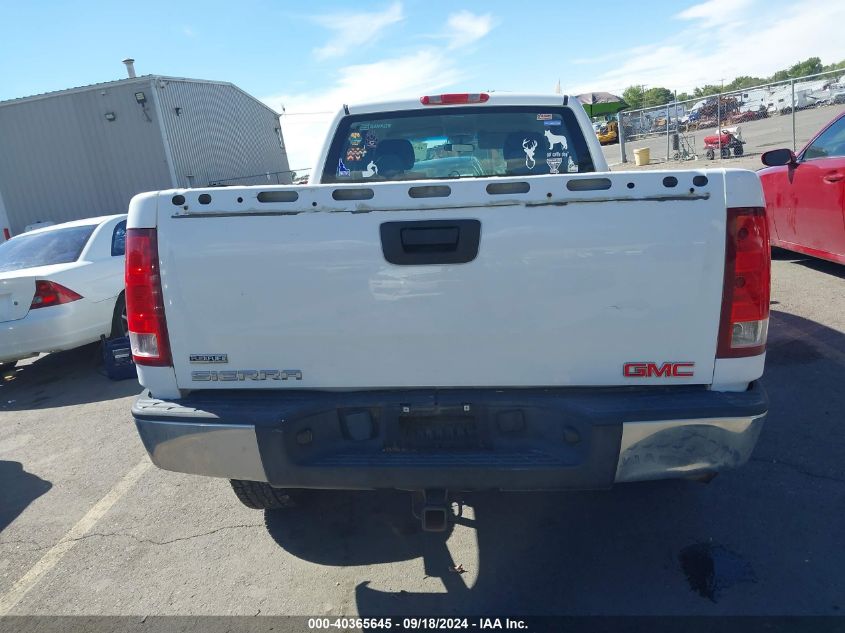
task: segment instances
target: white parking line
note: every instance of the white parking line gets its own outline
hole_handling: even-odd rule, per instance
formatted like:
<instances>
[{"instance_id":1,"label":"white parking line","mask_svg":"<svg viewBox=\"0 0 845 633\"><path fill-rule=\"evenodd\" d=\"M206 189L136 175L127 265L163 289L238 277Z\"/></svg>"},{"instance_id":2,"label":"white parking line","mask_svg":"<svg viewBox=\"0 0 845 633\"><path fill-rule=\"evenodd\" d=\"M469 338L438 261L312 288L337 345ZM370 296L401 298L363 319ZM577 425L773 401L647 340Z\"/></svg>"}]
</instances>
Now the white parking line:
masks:
<instances>
[{"instance_id":1,"label":"white parking line","mask_svg":"<svg viewBox=\"0 0 845 633\"><path fill-rule=\"evenodd\" d=\"M150 460L146 457L135 466L70 529L26 574L16 581L9 591L0 598L0 617L7 615L24 597L31 588L39 581L41 577L55 567L65 555L75 546L79 539L86 535L108 511L138 480L151 466Z\"/></svg>"}]
</instances>

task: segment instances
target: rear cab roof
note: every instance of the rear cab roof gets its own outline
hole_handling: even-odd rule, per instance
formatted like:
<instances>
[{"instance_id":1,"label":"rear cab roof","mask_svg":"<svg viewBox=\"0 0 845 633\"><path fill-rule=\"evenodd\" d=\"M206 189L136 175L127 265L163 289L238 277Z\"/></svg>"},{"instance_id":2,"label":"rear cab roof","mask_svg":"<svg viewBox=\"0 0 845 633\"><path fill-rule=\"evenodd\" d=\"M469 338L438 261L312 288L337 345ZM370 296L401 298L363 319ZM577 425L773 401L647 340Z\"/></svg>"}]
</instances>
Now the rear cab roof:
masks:
<instances>
[{"instance_id":1,"label":"rear cab roof","mask_svg":"<svg viewBox=\"0 0 845 633\"><path fill-rule=\"evenodd\" d=\"M480 107L499 106L552 106L557 107L571 105L575 102L580 103L575 99L570 99L569 95L553 94L530 94L489 92L489 100L483 103L463 105L476 105ZM344 114L354 115L385 112L415 110L425 110L454 107L446 105L423 105L421 101L422 94L420 98L371 102L364 102L345 106L340 110Z\"/></svg>"}]
</instances>

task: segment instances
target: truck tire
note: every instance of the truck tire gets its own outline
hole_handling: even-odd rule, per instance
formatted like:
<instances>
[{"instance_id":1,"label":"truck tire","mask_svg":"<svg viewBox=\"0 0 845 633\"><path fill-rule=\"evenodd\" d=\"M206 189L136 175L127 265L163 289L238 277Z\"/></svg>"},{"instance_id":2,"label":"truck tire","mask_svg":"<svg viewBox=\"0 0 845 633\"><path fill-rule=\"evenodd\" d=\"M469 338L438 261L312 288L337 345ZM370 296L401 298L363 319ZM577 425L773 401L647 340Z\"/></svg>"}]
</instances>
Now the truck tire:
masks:
<instances>
[{"instance_id":1,"label":"truck tire","mask_svg":"<svg viewBox=\"0 0 845 633\"><path fill-rule=\"evenodd\" d=\"M112 339L128 336L128 324L126 310L125 296L123 292L117 298L114 311L111 330L109 338Z\"/></svg>"},{"instance_id":2,"label":"truck tire","mask_svg":"<svg viewBox=\"0 0 845 633\"><path fill-rule=\"evenodd\" d=\"M707 149L706 152L706 156L707 160L714 160L715 158L715 151L712 149Z\"/></svg>"},{"instance_id":3,"label":"truck tire","mask_svg":"<svg viewBox=\"0 0 845 633\"><path fill-rule=\"evenodd\" d=\"M243 480L229 480L233 490L239 500L248 508L261 510L290 508L298 506L297 500L301 497L298 491L274 488L267 483Z\"/></svg>"}]
</instances>

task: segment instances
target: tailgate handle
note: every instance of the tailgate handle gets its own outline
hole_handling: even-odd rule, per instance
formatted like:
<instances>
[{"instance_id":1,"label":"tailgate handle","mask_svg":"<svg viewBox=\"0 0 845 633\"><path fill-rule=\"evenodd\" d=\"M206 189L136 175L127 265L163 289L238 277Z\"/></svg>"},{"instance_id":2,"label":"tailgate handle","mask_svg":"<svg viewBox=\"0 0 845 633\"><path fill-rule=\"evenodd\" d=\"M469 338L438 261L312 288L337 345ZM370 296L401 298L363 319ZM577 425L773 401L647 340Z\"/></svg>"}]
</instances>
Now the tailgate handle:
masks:
<instances>
[{"instance_id":1,"label":"tailgate handle","mask_svg":"<svg viewBox=\"0 0 845 633\"><path fill-rule=\"evenodd\" d=\"M381 224L380 230L383 254L388 262L399 265L416 265L466 263L472 261L477 256L480 238L480 222L476 220L432 220L424 221L388 222Z\"/></svg>"},{"instance_id":2,"label":"tailgate handle","mask_svg":"<svg viewBox=\"0 0 845 633\"><path fill-rule=\"evenodd\" d=\"M421 252L447 252L456 250L459 242L460 229L455 226L435 228L410 228L400 229L402 247L406 253Z\"/></svg>"}]
</instances>

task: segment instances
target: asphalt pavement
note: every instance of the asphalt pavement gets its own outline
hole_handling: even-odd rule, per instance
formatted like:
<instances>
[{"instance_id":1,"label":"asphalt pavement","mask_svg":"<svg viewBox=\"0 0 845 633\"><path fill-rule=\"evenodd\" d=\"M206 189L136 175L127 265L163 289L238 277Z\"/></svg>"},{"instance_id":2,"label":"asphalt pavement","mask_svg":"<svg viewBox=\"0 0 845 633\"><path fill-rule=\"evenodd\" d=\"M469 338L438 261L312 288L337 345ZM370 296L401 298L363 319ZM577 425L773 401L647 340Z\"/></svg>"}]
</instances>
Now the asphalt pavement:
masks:
<instances>
[{"instance_id":1,"label":"asphalt pavement","mask_svg":"<svg viewBox=\"0 0 845 633\"><path fill-rule=\"evenodd\" d=\"M845 359L845 267L780 252L774 258L772 315L765 383L771 398L770 416L750 463L707 484L682 481L621 485L609 491L547 494L467 494L464 516L447 534L422 533L411 512L407 493L319 492L305 508L283 512L251 511L239 504L226 481L165 472L150 466L128 412L139 387L134 381L112 382L100 373L96 345L28 360L2 378L0 403L0 614L168 615L541 614L699 614L840 615L845 609L845 436L843 430Z\"/></svg>"}]
</instances>

